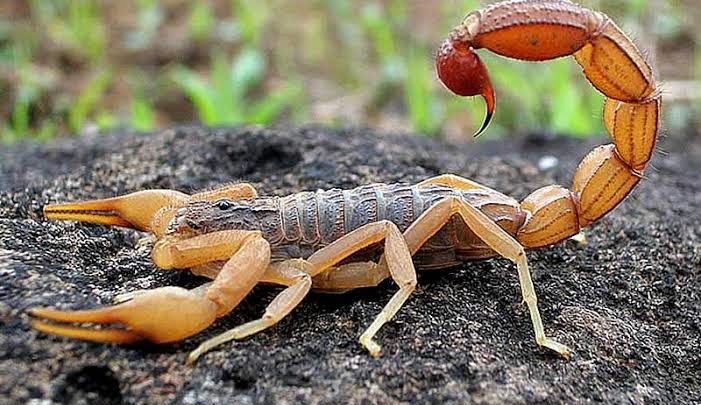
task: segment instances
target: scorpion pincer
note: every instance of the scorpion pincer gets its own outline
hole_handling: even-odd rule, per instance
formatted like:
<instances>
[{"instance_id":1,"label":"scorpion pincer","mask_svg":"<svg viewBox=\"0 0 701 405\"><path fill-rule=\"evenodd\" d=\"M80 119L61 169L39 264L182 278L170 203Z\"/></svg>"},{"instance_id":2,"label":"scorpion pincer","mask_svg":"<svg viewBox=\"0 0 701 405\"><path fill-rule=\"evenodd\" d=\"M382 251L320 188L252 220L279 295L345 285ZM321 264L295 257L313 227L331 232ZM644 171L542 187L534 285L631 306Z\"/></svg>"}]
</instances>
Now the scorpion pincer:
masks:
<instances>
[{"instance_id":1,"label":"scorpion pincer","mask_svg":"<svg viewBox=\"0 0 701 405\"><path fill-rule=\"evenodd\" d=\"M66 311L44 308L32 308L33 327L43 332L96 342L129 343L141 340L163 343L178 341L198 333L233 310L258 282L285 286L260 317L204 342L187 358L191 361L212 348L233 339L241 339L270 327L289 314L311 290L337 292L373 286L390 277L400 288L360 337L360 343L375 357L381 350L373 338L379 329L395 315L416 288L416 270L446 268L468 260L500 256L515 262L524 300L528 307L537 343L567 358L571 350L545 335L524 249L548 246L569 238L616 207L639 182L656 146L661 102L653 74L638 48L607 16L564 0L516 0L497 3L468 14L441 46L436 61L438 76L448 89L461 96L481 95L487 102L487 116L480 132L486 128L495 110L495 96L487 71L476 52L481 47L510 58L540 62L572 54L593 86L606 96L603 118L614 143L593 149L577 168L571 190L557 185L545 186L519 202L487 187L454 175L441 175L416 184L369 185L353 189L303 192L284 197L259 197L251 184L239 183L192 195L170 190L148 190L110 199L45 206L45 217L135 228L153 233L157 240L152 251L153 262L162 269L189 269L212 280L192 290L172 286L119 295L117 305L96 310ZM68 325L77 323L108 324L122 327L101 329Z\"/></svg>"}]
</instances>

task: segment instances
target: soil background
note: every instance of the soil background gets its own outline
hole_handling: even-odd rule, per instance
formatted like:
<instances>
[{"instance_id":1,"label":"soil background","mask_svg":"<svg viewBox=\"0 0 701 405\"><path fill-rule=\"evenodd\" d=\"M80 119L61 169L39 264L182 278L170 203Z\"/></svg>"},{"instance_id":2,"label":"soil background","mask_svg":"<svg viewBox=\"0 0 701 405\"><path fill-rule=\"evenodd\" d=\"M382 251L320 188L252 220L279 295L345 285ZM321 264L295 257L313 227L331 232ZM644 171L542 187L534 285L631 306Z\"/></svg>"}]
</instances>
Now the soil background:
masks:
<instances>
[{"instance_id":1,"label":"soil background","mask_svg":"<svg viewBox=\"0 0 701 405\"><path fill-rule=\"evenodd\" d=\"M533 135L516 142L480 142L473 145L446 144L411 135L379 133L363 129L333 130L313 126L283 131L252 128L212 130L184 126L148 136L124 133L7 147L0 151L0 402L25 403L32 399L46 399L45 403L361 403L440 402L487 404L514 403L701 403L701 141L697 138L664 138L646 178L621 206L586 230L587 245L570 242L528 253L547 333L575 350L572 361L561 360L535 345L527 309L522 305L514 265L499 259L470 263L445 271L419 274L419 287L401 311L378 335L384 355L374 360L356 343L359 335L397 289L391 282L338 296L313 294L276 327L241 342L230 343L205 356L193 367L184 365L185 356L204 339L259 316L279 289L258 287L237 309L200 335L171 346L142 345L127 347L80 342L46 336L29 330L26 309L40 304L79 309L109 304L114 294L166 285L193 287L204 281L184 271L159 271L151 264L145 234L130 230L42 219L41 207L48 203L100 198L147 188L173 188L188 192L238 180L251 181L263 195L336 187L346 188L373 182L413 182L441 173L457 173L520 199L536 188L553 183L569 184L575 165L597 142ZM548 154L560 162L552 169L540 170L537 163Z\"/></svg>"}]
</instances>

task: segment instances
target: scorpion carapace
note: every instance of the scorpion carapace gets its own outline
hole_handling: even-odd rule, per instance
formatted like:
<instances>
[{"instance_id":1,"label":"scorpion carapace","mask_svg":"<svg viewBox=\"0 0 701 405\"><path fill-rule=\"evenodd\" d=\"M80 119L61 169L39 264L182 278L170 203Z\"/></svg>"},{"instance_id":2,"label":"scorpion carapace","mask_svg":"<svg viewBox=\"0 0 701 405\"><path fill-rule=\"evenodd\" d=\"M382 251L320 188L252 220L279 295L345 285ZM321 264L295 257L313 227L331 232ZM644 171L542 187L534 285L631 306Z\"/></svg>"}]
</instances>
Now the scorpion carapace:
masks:
<instances>
[{"instance_id":1,"label":"scorpion carapace","mask_svg":"<svg viewBox=\"0 0 701 405\"><path fill-rule=\"evenodd\" d=\"M445 268L469 260L499 255L516 263L523 299L529 310L537 344L569 358L570 349L545 335L524 249L550 245L571 237L618 205L640 180L656 144L661 103L651 70L636 47L607 16L563 0L521 0L498 3L469 14L441 47L437 57L438 75L448 88L461 96L482 95L487 102L488 112L482 131L496 108L494 92L487 71L474 50L483 48L517 59L540 61L573 54L591 83L605 94L604 121L615 143L594 149L578 166L571 191L561 186L548 186L535 191L521 203L494 190L456 175L440 175L417 184L369 185L350 190L326 190L299 193L284 197L259 197L251 185L240 183L192 195L170 190L148 190L110 199L45 206L45 217L135 228L153 233L156 238L152 254L153 262L162 269L187 269L212 280L192 290L172 286L118 295L117 305L96 310L74 311L34 308L34 328L57 335L100 342L127 343L144 340L160 343L178 341L198 333L235 308L257 283L271 283L286 287L267 307L263 316L203 342L188 358L189 362L216 346L233 339L240 339L272 326L292 311L311 290L334 293L373 286L390 277L400 288L360 337L361 344L374 356L381 352L373 336L404 304L416 287L416 270ZM108 324L122 327L97 329L70 323Z\"/></svg>"}]
</instances>

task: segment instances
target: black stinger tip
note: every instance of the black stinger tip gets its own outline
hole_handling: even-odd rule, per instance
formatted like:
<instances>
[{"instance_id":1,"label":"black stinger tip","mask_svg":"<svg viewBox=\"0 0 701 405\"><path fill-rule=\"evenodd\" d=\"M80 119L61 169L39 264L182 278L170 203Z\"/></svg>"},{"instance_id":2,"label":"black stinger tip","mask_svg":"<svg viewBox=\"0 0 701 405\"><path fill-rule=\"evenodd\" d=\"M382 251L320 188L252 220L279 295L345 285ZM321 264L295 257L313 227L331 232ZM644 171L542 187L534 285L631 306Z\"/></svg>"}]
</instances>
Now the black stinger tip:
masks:
<instances>
[{"instance_id":1,"label":"black stinger tip","mask_svg":"<svg viewBox=\"0 0 701 405\"><path fill-rule=\"evenodd\" d=\"M490 123L492 119L493 115L493 111L488 110L486 114L485 119L481 127L473 136L473 138L477 138L478 137L486 130Z\"/></svg>"}]
</instances>

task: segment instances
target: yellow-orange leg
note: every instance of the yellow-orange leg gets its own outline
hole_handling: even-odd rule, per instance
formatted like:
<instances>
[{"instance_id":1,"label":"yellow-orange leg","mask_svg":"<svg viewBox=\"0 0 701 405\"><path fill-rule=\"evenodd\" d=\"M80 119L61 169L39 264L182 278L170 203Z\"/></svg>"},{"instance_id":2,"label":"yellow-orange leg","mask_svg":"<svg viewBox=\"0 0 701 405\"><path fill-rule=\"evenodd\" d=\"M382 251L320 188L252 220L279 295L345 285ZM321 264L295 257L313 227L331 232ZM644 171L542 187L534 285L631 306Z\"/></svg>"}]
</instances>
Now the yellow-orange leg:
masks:
<instances>
[{"instance_id":1,"label":"yellow-orange leg","mask_svg":"<svg viewBox=\"0 0 701 405\"><path fill-rule=\"evenodd\" d=\"M401 233L395 225L387 220L368 224L346 235L329 245L316 252L306 260L296 259L271 265L259 281L264 282L287 285L287 289L283 290L268 307L263 317L235 328L205 342L190 355L189 361L193 361L202 354L216 346L231 340L240 339L265 329L275 324L297 306L311 288L313 279L319 277L319 280L332 280L324 284L334 290L359 287L353 282L365 284L378 274L367 274L373 270L389 272L395 282L400 286L400 290L396 293L368 329L361 335L360 342L372 355L378 356L381 348L372 339L379 328L391 318L406 300L416 286L416 276L412 260ZM335 267L340 262L355 253L367 247L384 241L386 266L380 266L374 263L351 263ZM343 270L348 270L356 274L343 282L339 282L343 276L338 276ZM324 276L327 271L335 272L330 276Z\"/></svg>"},{"instance_id":2,"label":"yellow-orange leg","mask_svg":"<svg viewBox=\"0 0 701 405\"><path fill-rule=\"evenodd\" d=\"M311 265L302 259L293 259L270 265L260 281L264 282L273 283L287 286L267 307L262 317L239 326L207 340L198 346L188 357L187 362L194 363L201 355L222 344L232 340L239 340L273 326L286 316L300 303L310 290L312 283L310 275Z\"/></svg>"},{"instance_id":3,"label":"yellow-orange leg","mask_svg":"<svg viewBox=\"0 0 701 405\"><path fill-rule=\"evenodd\" d=\"M374 356L379 356L381 348L373 339L374 336L381 327L392 318L414 290L416 286L416 274L411 256L401 233L395 224L386 220L368 224L351 232L329 245L314 253L307 259L312 265L314 269L313 277L330 268L351 255L371 245L384 241L384 256L389 273L400 289L390 300L367 329L359 338L360 343Z\"/></svg>"},{"instance_id":4,"label":"yellow-orange leg","mask_svg":"<svg viewBox=\"0 0 701 405\"><path fill-rule=\"evenodd\" d=\"M458 198L452 197L447 197L429 208L404 233L406 243L413 255L426 241L443 227L454 215L458 215L471 230L492 249L500 255L510 260L516 264L523 298L528 307L534 330L536 342L540 345L548 348L567 358L570 356L570 350L565 346L551 339L546 336L537 304L537 298L530 274L524 248L510 235L479 210Z\"/></svg>"},{"instance_id":5,"label":"yellow-orange leg","mask_svg":"<svg viewBox=\"0 0 701 405\"><path fill-rule=\"evenodd\" d=\"M355 262L341 265L337 267L333 267L322 273L316 276L312 280L312 288L316 291L324 293L342 293L356 288L375 287L390 276L389 271L385 263L365 262Z\"/></svg>"},{"instance_id":6,"label":"yellow-orange leg","mask_svg":"<svg viewBox=\"0 0 701 405\"><path fill-rule=\"evenodd\" d=\"M123 325L127 329L105 329L101 330L35 321L33 325L36 329L49 333L73 338L100 342L123 343L145 340L160 343L179 341L197 333L211 324L215 319L228 313L243 299L258 282L269 265L270 255L270 246L257 231L221 231L182 240L174 240L156 247L157 253L153 256L164 268L193 266L214 260L227 260L216 278L204 288L198 288L189 291L178 287L167 287L136 293L131 300L115 306L93 310L77 311L63 311L41 308L32 309L30 313L39 319L67 323L86 323Z\"/></svg>"},{"instance_id":7,"label":"yellow-orange leg","mask_svg":"<svg viewBox=\"0 0 701 405\"><path fill-rule=\"evenodd\" d=\"M496 193L496 191L467 178L452 174L442 174L422 181L416 185L419 187L424 187L432 185L440 185L460 190L483 189L487 189Z\"/></svg>"}]
</instances>

